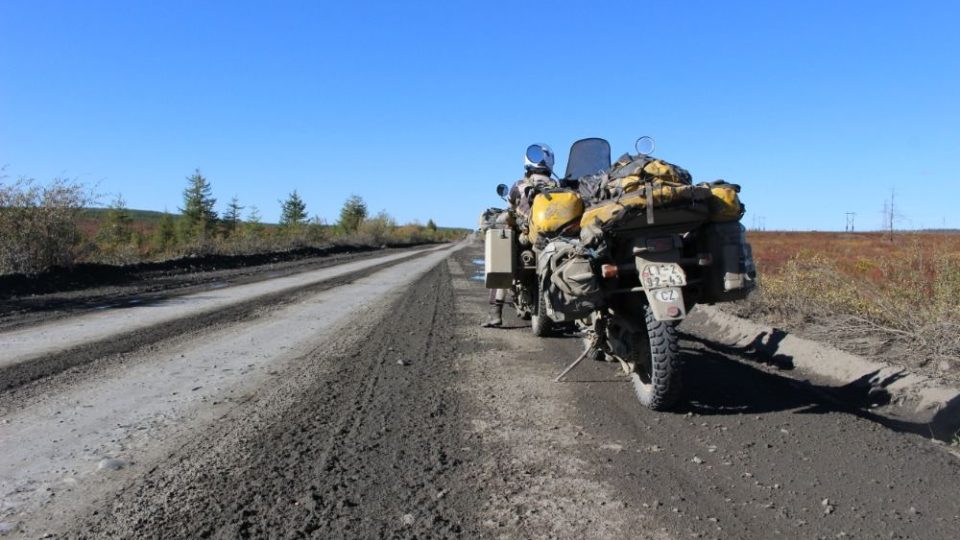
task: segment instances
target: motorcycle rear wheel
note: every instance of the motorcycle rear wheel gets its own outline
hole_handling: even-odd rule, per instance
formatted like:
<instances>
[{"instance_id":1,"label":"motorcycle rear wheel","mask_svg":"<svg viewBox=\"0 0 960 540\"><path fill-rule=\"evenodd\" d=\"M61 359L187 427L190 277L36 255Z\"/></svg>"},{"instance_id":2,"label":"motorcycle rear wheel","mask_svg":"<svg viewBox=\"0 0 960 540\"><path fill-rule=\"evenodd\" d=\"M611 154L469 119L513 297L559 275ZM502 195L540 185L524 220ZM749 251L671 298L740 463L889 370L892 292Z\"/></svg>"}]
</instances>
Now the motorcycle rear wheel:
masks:
<instances>
[{"instance_id":1,"label":"motorcycle rear wheel","mask_svg":"<svg viewBox=\"0 0 960 540\"><path fill-rule=\"evenodd\" d=\"M663 411L673 408L680 399L682 386L682 360L679 344L679 337L674 323L669 321L656 321L651 308L648 304L644 309L646 328L646 335L636 336L633 349L633 371L630 375L636 396L642 405L654 411Z\"/></svg>"}]
</instances>

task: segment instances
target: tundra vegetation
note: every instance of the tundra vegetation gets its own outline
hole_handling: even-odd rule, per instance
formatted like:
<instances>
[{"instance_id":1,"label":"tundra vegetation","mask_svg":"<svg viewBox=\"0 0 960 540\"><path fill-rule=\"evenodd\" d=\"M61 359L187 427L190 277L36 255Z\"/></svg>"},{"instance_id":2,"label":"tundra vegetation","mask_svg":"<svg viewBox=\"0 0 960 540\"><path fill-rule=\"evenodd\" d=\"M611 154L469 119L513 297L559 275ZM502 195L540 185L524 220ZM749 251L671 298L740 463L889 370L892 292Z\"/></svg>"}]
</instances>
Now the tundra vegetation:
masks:
<instances>
[{"instance_id":1,"label":"tundra vegetation","mask_svg":"<svg viewBox=\"0 0 960 540\"><path fill-rule=\"evenodd\" d=\"M11 182L0 173L0 274L18 273L33 274L55 267L67 267L80 262L119 264L210 254L237 255L280 251L337 244L394 245L449 241L462 237L467 230L437 227L431 218L424 226L417 221L400 225L385 210L369 217L366 203L359 195L351 195L344 203L337 223L329 226L320 216L308 217L308 202L295 190L279 201L282 216L279 224L263 223L259 209L254 206L244 206L238 196L232 196L221 215L217 213L212 183L198 169L187 178L179 213L131 210L120 193L113 197L105 208L99 207L102 197L80 182L58 178L44 184L24 177Z\"/></svg>"},{"instance_id":2,"label":"tundra vegetation","mask_svg":"<svg viewBox=\"0 0 960 540\"><path fill-rule=\"evenodd\" d=\"M873 356L896 356L907 365L926 368L954 377L960 364L960 234L953 232L839 233L817 232L752 232L748 233L760 277L758 290L748 299L731 307L739 314L787 328L801 329L819 339L824 339L852 352Z\"/></svg>"}]
</instances>

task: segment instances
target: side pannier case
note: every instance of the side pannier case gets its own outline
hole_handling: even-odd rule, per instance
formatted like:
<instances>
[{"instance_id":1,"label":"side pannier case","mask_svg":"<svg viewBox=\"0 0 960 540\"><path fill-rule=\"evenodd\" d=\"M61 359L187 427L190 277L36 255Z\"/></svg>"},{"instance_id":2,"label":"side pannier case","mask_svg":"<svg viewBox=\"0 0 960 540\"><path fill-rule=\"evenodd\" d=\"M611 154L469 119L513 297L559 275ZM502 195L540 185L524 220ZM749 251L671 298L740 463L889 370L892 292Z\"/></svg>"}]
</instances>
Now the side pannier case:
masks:
<instances>
[{"instance_id":1,"label":"side pannier case","mask_svg":"<svg viewBox=\"0 0 960 540\"><path fill-rule=\"evenodd\" d=\"M734 301L743 299L756 287L756 273L751 247L746 240L745 228L738 222L726 222L706 225L703 230L706 247L712 258L712 264L704 268L704 284L702 297L699 302L708 304Z\"/></svg>"},{"instance_id":2,"label":"side pannier case","mask_svg":"<svg viewBox=\"0 0 960 540\"><path fill-rule=\"evenodd\" d=\"M490 289L505 288L511 288L516 262L514 231L508 228L491 228L486 230L485 237L485 287Z\"/></svg>"}]
</instances>

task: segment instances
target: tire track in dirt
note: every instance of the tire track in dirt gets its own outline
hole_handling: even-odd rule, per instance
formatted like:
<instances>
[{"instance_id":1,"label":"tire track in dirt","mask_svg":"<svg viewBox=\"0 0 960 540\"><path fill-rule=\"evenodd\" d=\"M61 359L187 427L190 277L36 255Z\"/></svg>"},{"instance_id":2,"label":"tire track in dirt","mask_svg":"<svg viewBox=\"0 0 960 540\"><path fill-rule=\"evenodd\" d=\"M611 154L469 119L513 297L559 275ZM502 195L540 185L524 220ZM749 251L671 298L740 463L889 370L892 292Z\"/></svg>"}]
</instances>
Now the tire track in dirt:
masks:
<instances>
[{"instance_id":1,"label":"tire track in dirt","mask_svg":"<svg viewBox=\"0 0 960 540\"><path fill-rule=\"evenodd\" d=\"M444 495L461 484L458 470L462 462L448 452L459 445L462 428L455 420L459 403L449 383L456 373L443 367L461 347L451 337L452 322L434 315L451 309L452 291L445 268L439 266L415 285L389 310L388 319L364 323L355 333L314 352L281 377L287 383L253 398L247 407L211 427L202 440L189 443L119 494L114 502L87 519L71 536L216 537L306 536L333 537L443 536L464 533L462 518L470 508L456 507L463 501Z\"/></svg>"},{"instance_id":2,"label":"tire track in dirt","mask_svg":"<svg viewBox=\"0 0 960 540\"><path fill-rule=\"evenodd\" d=\"M478 350L463 358L465 376L459 388L463 400L470 404L468 442L481 456L477 467L470 471L473 484L485 486L478 518L487 538L616 538L669 539L674 535L639 507L629 492L621 492L610 476L629 472L609 469L610 457L619 451L616 446L590 440L589 427L578 418L577 397L581 387L553 382L554 377L581 352L579 337L537 338L532 335L529 321L520 321L505 309L505 327L498 329L479 328L487 313L488 293L473 276L480 267L473 262L482 255L477 248L460 251L449 260L458 294L459 340L478 343ZM606 377L629 392L626 378ZM599 456L585 456L584 449L602 447Z\"/></svg>"}]
</instances>

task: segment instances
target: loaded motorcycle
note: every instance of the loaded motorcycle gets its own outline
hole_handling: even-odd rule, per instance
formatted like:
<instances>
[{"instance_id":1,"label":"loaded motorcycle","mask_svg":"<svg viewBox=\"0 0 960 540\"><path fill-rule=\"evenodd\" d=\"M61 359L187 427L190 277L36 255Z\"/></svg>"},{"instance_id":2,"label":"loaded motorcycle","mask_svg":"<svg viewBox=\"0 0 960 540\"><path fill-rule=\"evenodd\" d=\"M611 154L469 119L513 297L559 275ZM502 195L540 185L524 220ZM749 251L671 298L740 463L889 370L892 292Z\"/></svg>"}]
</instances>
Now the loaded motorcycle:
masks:
<instances>
[{"instance_id":1,"label":"loaded motorcycle","mask_svg":"<svg viewBox=\"0 0 960 540\"><path fill-rule=\"evenodd\" d=\"M570 177L569 173L562 180L539 174L539 181L519 181L512 199L508 201L509 188L504 184L497 185L497 194L512 205L505 220L502 213L498 223L509 223L513 233L508 240L506 231L500 230L488 235L486 260L488 265L497 258L489 251L499 243L502 255L514 264L498 275L487 272L488 288L490 280L499 278L498 287L512 289L517 316L524 320L530 320L533 334L542 337L564 328L574 329L571 319L565 320L562 314L548 315L544 305L544 287L543 278L546 274L538 269L537 261L542 260L541 252L551 239L562 238L574 240L579 236L581 219L584 209L583 201L575 191L563 187ZM525 163L540 163L544 161L544 145L535 144L529 146L525 153Z\"/></svg>"},{"instance_id":2,"label":"loaded motorcycle","mask_svg":"<svg viewBox=\"0 0 960 540\"><path fill-rule=\"evenodd\" d=\"M640 403L656 411L673 407L681 397L682 360L676 326L697 303L717 303L742 299L754 288L756 276L751 251L740 221L745 211L738 197L739 186L721 181L694 185L689 173L680 167L652 157L653 141L647 137L637 140L636 154L626 154L611 164L609 142L596 138L579 140L571 147L564 181L577 189L546 191L536 196L530 218L530 256L519 250L518 264L510 267L513 276L536 301L531 315L552 322L576 321L589 345L582 355L567 371L588 355L619 362L632 381ZM576 220L567 219L578 207L583 209Z\"/></svg>"}]
</instances>

